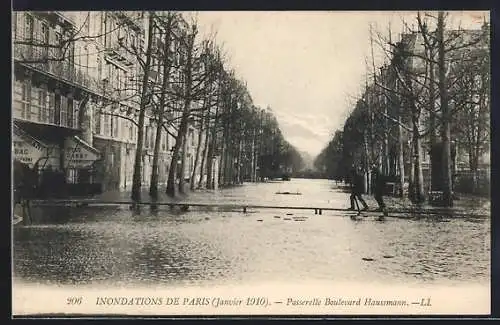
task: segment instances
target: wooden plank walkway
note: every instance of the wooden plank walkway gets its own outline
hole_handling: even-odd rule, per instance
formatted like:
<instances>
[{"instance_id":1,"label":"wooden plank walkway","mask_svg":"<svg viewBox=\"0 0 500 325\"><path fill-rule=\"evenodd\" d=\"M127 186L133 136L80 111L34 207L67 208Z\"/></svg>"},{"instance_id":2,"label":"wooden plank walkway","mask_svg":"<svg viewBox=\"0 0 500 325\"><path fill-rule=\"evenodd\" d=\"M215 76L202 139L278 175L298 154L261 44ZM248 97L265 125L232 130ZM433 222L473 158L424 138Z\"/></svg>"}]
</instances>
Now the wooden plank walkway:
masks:
<instances>
[{"instance_id":1,"label":"wooden plank walkway","mask_svg":"<svg viewBox=\"0 0 500 325\"><path fill-rule=\"evenodd\" d=\"M178 207L186 209L190 207L198 207L232 209L241 211L245 213L250 209L270 209L293 210L306 210L313 211L318 215L322 215L322 211L331 211L346 212L352 214L357 214L357 211L344 208L324 207L298 206L279 206L238 203L237 204L215 203L175 202L155 202L147 201L143 202L121 201L85 200L32 200L32 206L62 206L73 207L112 206L119 206L123 205L136 206L152 206L154 207L167 206L171 208ZM401 209L387 209L388 214L406 214L429 215L438 215L456 217L489 217L492 215L472 212L459 211L452 209L435 208L425 209L399 208ZM380 214L380 212L370 210L361 212L365 214Z\"/></svg>"}]
</instances>

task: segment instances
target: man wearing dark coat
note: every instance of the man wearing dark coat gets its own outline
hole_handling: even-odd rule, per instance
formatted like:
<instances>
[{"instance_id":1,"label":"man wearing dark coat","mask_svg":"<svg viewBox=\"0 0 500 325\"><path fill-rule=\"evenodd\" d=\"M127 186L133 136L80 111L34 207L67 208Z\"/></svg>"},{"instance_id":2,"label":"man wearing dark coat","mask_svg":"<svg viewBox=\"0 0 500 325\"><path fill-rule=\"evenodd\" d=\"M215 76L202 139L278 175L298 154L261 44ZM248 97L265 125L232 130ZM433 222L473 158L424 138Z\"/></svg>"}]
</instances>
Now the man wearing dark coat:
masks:
<instances>
[{"instance_id":1,"label":"man wearing dark coat","mask_svg":"<svg viewBox=\"0 0 500 325\"><path fill-rule=\"evenodd\" d=\"M350 172L351 193L350 198L350 206L349 210L355 210L356 206L358 211L360 211L358 201L363 205L363 211L368 209L368 206L362 197L362 194L364 186L363 183L364 183L363 176L359 168L357 169L353 166Z\"/></svg>"},{"instance_id":2,"label":"man wearing dark coat","mask_svg":"<svg viewBox=\"0 0 500 325\"><path fill-rule=\"evenodd\" d=\"M386 182L385 176L380 172L379 168L375 165L374 165L372 169L372 181L373 191L374 197L378 205L378 209L375 211L387 213L386 212L386 206L384 201L383 198Z\"/></svg>"}]
</instances>

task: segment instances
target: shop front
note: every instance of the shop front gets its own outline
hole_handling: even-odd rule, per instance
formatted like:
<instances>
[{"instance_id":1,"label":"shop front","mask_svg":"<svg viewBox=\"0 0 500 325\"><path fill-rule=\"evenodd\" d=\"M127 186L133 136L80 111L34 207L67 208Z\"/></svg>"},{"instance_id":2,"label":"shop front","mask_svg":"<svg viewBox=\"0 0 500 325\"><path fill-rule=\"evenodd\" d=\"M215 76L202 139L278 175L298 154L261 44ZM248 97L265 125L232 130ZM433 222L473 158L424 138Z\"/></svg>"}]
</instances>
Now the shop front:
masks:
<instances>
[{"instance_id":1,"label":"shop front","mask_svg":"<svg viewBox=\"0 0 500 325\"><path fill-rule=\"evenodd\" d=\"M102 192L102 188L101 184L97 183L95 175L96 173L95 163L100 159L100 152L89 144L77 136L73 136L64 140L64 168L66 175L66 187L69 194L76 196L97 194Z\"/></svg>"},{"instance_id":2,"label":"shop front","mask_svg":"<svg viewBox=\"0 0 500 325\"><path fill-rule=\"evenodd\" d=\"M94 164L99 158L99 152L94 148L75 135L69 135L61 137L61 141L55 141L49 137L37 136L14 123L12 138L12 153L15 171L14 178L14 188L31 188L35 197L47 198L96 194L100 192L100 185L95 183L94 178L95 171Z\"/></svg>"}]
</instances>

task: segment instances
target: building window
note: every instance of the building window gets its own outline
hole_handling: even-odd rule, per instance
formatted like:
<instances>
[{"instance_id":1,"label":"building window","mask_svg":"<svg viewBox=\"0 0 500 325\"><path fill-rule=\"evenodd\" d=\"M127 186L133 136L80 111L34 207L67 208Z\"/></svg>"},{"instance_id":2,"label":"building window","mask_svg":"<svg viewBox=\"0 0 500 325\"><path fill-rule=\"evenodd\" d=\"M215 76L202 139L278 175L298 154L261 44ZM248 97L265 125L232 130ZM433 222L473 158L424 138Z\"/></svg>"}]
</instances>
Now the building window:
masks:
<instances>
[{"instance_id":1,"label":"building window","mask_svg":"<svg viewBox=\"0 0 500 325\"><path fill-rule=\"evenodd\" d=\"M145 148L148 148L149 146L149 142L148 140L150 131L150 127L148 126L145 127L144 138L144 142Z\"/></svg>"},{"instance_id":2,"label":"building window","mask_svg":"<svg viewBox=\"0 0 500 325\"><path fill-rule=\"evenodd\" d=\"M100 13L96 12L90 12L91 18L90 22L92 23L91 32L91 36L96 36L101 34L101 20Z\"/></svg>"},{"instance_id":3,"label":"building window","mask_svg":"<svg viewBox=\"0 0 500 325\"><path fill-rule=\"evenodd\" d=\"M26 79L23 83L22 90L22 105L21 117L26 119L30 119L31 117L30 107L31 99L31 81Z\"/></svg>"},{"instance_id":4,"label":"building window","mask_svg":"<svg viewBox=\"0 0 500 325\"><path fill-rule=\"evenodd\" d=\"M49 92L49 101L47 109L48 109L48 123L54 124L55 122L55 93L51 92Z\"/></svg>"},{"instance_id":5,"label":"building window","mask_svg":"<svg viewBox=\"0 0 500 325\"><path fill-rule=\"evenodd\" d=\"M115 68L115 84L115 88L117 92L116 95L118 99L119 97L120 99L123 88L122 85L122 73L121 69L119 69Z\"/></svg>"},{"instance_id":6,"label":"building window","mask_svg":"<svg viewBox=\"0 0 500 325\"><path fill-rule=\"evenodd\" d=\"M78 171L77 169L69 168L71 169L67 169L67 183L72 184L78 183Z\"/></svg>"},{"instance_id":7,"label":"building window","mask_svg":"<svg viewBox=\"0 0 500 325\"><path fill-rule=\"evenodd\" d=\"M31 120L36 121L38 121L39 113L40 107L39 109L38 98L38 90L40 89L35 86L33 84L31 87L31 94L30 96L31 100L30 107L30 111L29 115Z\"/></svg>"},{"instance_id":8,"label":"building window","mask_svg":"<svg viewBox=\"0 0 500 325\"><path fill-rule=\"evenodd\" d=\"M23 81L18 79L16 79L14 85L14 91L13 95L14 101L13 103L14 115L17 118L22 118L23 110L22 96L23 88Z\"/></svg>"},{"instance_id":9,"label":"building window","mask_svg":"<svg viewBox=\"0 0 500 325\"><path fill-rule=\"evenodd\" d=\"M104 117L103 134L103 135L108 136L112 135L111 134L111 116L107 114L105 114Z\"/></svg>"},{"instance_id":10,"label":"building window","mask_svg":"<svg viewBox=\"0 0 500 325\"><path fill-rule=\"evenodd\" d=\"M30 41L33 40L34 22L33 16L26 14L25 27L25 31L24 35L26 40Z\"/></svg>"},{"instance_id":11,"label":"building window","mask_svg":"<svg viewBox=\"0 0 500 325\"><path fill-rule=\"evenodd\" d=\"M19 12L15 13L15 15L16 19L14 25L14 31L15 39L18 40L22 40L25 38L24 37L25 15L23 13Z\"/></svg>"},{"instance_id":12,"label":"building window","mask_svg":"<svg viewBox=\"0 0 500 325\"><path fill-rule=\"evenodd\" d=\"M49 43L49 29L47 25L48 24L42 23L41 29L41 33L42 41L44 45L48 45ZM48 46L44 46L43 49L43 53L44 57L48 57Z\"/></svg>"},{"instance_id":13,"label":"building window","mask_svg":"<svg viewBox=\"0 0 500 325\"><path fill-rule=\"evenodd\" d=\"M94 114L94 133L96 134L100 134L101 132L101 119L102 115L100 111L99 111Z\"/></svg>"},{"instance_id":14,"label":"building window","mask_svg":"<svg viewBox=\"0 0 500 325\"><path fill-rule=\"evenodd\" d=\"M39 115L38 117L39 121L46 123L48 120L46 102L47 97L47 93L45 89L41 89L39 90L38 91L38 101L39 111Z\"/></svg>"},{"instance_id":15,"label":"building window","mask_svg":"<svg viewBox=\"0 0 500 325\"><path fill-rule=\"evenodd\" d=\"M194 165L194 158L190 153L189 155L189 171L188 171L189 173L193 171Z\"/></svg>"},{"instance_id":16,"label":"building window","mask_svg":"<svg viewBox=\"0 0 500 325\"><path fill-rule=\"evenodd\" d=\"M85 74L85 78L88 78L90 66L90 58L89 50L87 46L85 46L83 52L84 57L82 61L83 61L84 67L81 67L81 69L84 73Z\"/></svg>"},{"instance_id":17,"label":"building window","mask_svg":"<svg viewBox=\"0 0 500 325\"><path fill-rule=\"evenodd\" d=\"M55 44L57 48L55 49L56 51L56 58L61 59L59 58L63 58L63 46L61 46L62 44L62 37L61 33L56 32L55 37Z\"/></svg>"},{"instance_id":18,"label":"building window","mask_svg":"<svg viewBox=\"0 0 500 325\"><path fill-rule=\"evenodd\" d=\"M96 58L97 66L97 77L99 80L103 79L102 76L102 63L99 57Z\"/></svg>"},{"instance_id":19,"label":"building window","mask_svg":"<svg viewBox=\"0 0 500 325\"><path fill-rule=\"evenodd\" d=\"M110 42L109 47L112 48L116 47L116 46L118 43L118 37L117 24L115 20L116 19L110 19Z\"/></svg>"},{"instance_id":20,"label":"building window","mask_svg":"<svg viewBox=\"0 0 500 325\"><path fill-rule=\"evenodd\" d=\"M150 146L149 146L150 148L154 148L156 135L156 131L153 125L154 125L153 122L149 122L151 123L151 131L149 142L150 140Z\"/></svg>"},{"instance_id":21,"label":"building window","mask_svg":"<svg viewBox=\"0 0 500 325\"><path fill-rule=\"evenodd\" d=\"M75 60L75 43L71 42L68 47L67 52L66 62L67 66L68 74L68 79L72 81L74 80Z\"/></svg>"},{"instance_id":22,"label":"building window","mask_svg":"<svg viewBox=\"0 0 500 325\"><path fill-rule=\"evenodd\" d=\"M91 17L91 12L89 12L87 13L86 22L86 26L85 24L86 29L86 33L87 35L91 35L91 24L93 20L92 15Z\"/></svg>"},{"instance_id":23,"label":"building window","mask_svg":"<svg viewBox=\"0 0 500 325\"><path fill-rule=\"evenodd\" d=\"M73 104L73 100L72 98L68 98L67 101L67 121L66 125L71 128L73 128L74 127L73 122L73 112L74 109Z\"/></svg>"},{"instance_id":24,"label":"building window","mask_svg":"<svg viewBox=\"0 0 500 325\"><path fill-rule=\"evenodd\" d=\"M73 128L77 129L78 127L79 129L79 119L80 109L79 104L80 106L80 102L76 100L73 100Z\"/></svg>"},{"instance_id":25,"label":"building window","mask_svg":"<svg viewBox=\"0 0 500 325\"><path fill-rule=\"evenodd\" d=\"M127 121L128 131L128 136L129 140L133 140L133 125L131 121Z\"/></svg>"},{"instance_id":26,"label":"building window","mask_svg":"<svg viewBox=\"0 0 500 325\"><path fill-rule=\"evenodd\" d=\"M104 47L106 48L110 47L111 33L111 20L108 13L105 13L104 16L104 35L105 33L104 42Z\"/></svg>"},{"instance_id":27,"label":"building window","mask_svg":"<svg viewBox=\"0 0 500 325\"><path fill-rule=\"evenodd\" d=\"M131 33L130 36L130 44L133 50L134 48L135 50L136 44L136 37L134 33Z\"/></svg>"},{"instance_id":28,"label":"building window","mask_svg":"<svg viewBox=\"0 0 500 325\"><path fill-rule=\"evenodd\" d=\"M61 100L60 101L60 116L59 125L63 126L67 126L68 124L68 99L64 96L60 96Z\"/></svg>"},{"instance_id":29,"label":"building window","mask_svg":"<svg viewBox=\"0 0 500 325\"><path fill-rule=\"evenodd\" d=\"M119 130L119 120L117 116L113 116L112 119L112 132L111 136L114 138L118 138Z\"/></svg>"}]
</instances>

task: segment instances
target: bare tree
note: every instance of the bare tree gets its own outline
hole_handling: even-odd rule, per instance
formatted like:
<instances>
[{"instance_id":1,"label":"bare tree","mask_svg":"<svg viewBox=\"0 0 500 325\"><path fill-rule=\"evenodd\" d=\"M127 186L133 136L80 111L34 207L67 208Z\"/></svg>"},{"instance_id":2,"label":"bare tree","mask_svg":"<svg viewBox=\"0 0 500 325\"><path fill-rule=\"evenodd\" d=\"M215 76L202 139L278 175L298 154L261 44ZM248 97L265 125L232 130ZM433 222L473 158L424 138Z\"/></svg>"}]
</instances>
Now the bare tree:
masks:
<instances>
[{"instance_id":1,"label":"bare tree","mask_svg":"<svg viewBox=\"0 0 500 325\"><path fill-rule=\"evenodd\" d=\"M198 30L196 21L193 21L189 30L186 34L184 40L183 45L185 60L182 70L182 75L184 80L183 84L174 91L174 95L182 100L182 109L180 112L178 131L174 138L176 143L173 148L171 166L170 164L166 193L172 196L176 195L175 186L175 180L178 173L180 174L179 178L178 191L184 193L184 184L186 144L186 137L189 124L193 118L193 114L198 113L207 108L192 108L193 102L202 99L204 82L208 79L212 71L204 71L204 69L199 69L206 53L207 42L201 42L201 44L197 42ZM180 170L177 169L177 161L181 158L181 163Z\"/></svg>"},{"instance_id":2,"label":"bare tree","mask_svg":"<svg viewBox=\"0 0 500 325\"><path fill-rule=\"evenodd\" d=\"M159 102L155 110L156 120L156 129L153 161L149 193L152 198L156 199L158 196L158 172L159 155L161 144L161 137L164 126L164 118L167 99L167 94L168 90L173 59L170 51L172 40L172 31L174 27L176 16L177 15L171 12L167 12L166 17L157 17L157 26L163 29L163 48L158 48L157 51L159 60L163 68L162 79Z\"/></svg>"},{"instance_id":3,"label":"bare tree","mask_svg":"<svg viewBox=\"0 0 500 325\"><path fill-rule=\"evenodd\" d=\"M153 41L155 24L153 12L148 12L148 19L147 42L146 48L144 52L138 47L132 46L131 49L137 58L143 73L141 88L139 113L137 127L137 142L135 156L133 178L131 198L135 202L139 202L141 199L141 185L142 160L144 141L144 127L146 111L148 106L151 102L152 98L152 91L150 85L150 81L151 63L153 47Z\"/></svg>"}]
</instances>

